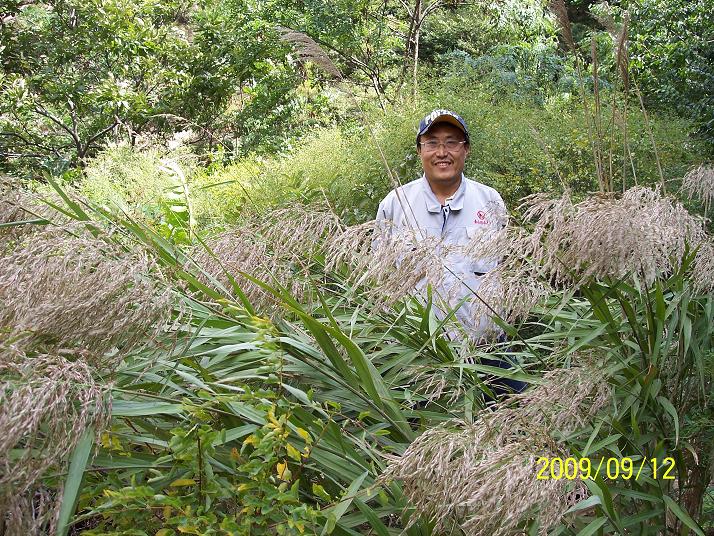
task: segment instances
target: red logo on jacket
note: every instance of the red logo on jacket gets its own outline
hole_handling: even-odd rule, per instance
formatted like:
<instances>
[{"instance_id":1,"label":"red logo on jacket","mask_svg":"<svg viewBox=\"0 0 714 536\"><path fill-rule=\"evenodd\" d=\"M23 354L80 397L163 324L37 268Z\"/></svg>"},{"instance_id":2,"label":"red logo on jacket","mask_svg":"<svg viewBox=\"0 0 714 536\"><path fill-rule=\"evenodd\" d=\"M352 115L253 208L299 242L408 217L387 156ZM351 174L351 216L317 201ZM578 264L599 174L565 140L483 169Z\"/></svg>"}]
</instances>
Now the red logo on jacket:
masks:
<instances>
[{"instance_id":1,"label":"red logo on jacket","mask_svg":"<svg viewBox=\"0 0 714 536\"><path fill-rule=\"evenodd\" d=\"M485 216L487 216L485 212L481 210L478 210L476 214L476 218L474 221L475 224L478 224L485 225L489 223Z\"/></svg>"}]
</instances>

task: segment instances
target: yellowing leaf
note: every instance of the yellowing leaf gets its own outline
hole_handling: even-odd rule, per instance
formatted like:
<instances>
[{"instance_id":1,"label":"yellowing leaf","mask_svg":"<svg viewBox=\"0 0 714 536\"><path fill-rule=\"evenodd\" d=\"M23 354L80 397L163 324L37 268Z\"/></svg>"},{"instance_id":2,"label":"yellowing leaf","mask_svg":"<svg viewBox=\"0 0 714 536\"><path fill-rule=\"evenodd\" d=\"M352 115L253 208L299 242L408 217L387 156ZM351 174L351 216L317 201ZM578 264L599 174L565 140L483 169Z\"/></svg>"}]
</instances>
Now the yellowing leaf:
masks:
<instances>
[{"instance_id":1,"label":"yellowing leaf","mask_svg":"<svg viewBox=\"0 0 714 536\"><path fill-rule=\"evenodd\" d=\"M165 506L163 510L163 517L164 519L168 519L170 517L172 509L170 506ZM157 532L157 536L162 536L158 534ZM168 530L166 529L161 529L164 530Z\"/></svg>"},{"instance_id":2,"label":"yellowing leaf","mask_svg":"<svg viewBox=\"0 0 714 536\"><path fill-rule=\"evenodd\" d=\"M282 479L284 473L287 468L287 463L279 463L276 465L277 473L278 477Z\"/></svg>"},{"instance_id":3,"label":"yellowing leaf","mask_svg":"<svg viewBox=\"0 0 714 536\"><path fill-rule=\"evenodd\" d=\"M307 431L302 428L297 428L296 431L300 437L304 439L306 443L310 444L312 443L312 439L311 435Z\"/></svg>"},{"instance_id":4,"label":"yellowing leaf","mask_svg":"<svg viewBox=\"0 0 714 536\"><path fill-rule=\"evenodd\" d=\"M194 479L177 479L170 484L170 487L174 487L191 486L195 485L196 483Z\"/></svg>"},{"instance_id":5,"label":"yellowing leaf","mask_svg":"<svg viewBox=\"0 0 714 536\"><path fill-rule=\"evenodd\" d=\"M286 446L288 456L293 459L297 461L301 461L301 455L299 451L289 443L287 443Z\"/></svg>"},{"instance_id":6,"label":"yellowing leaf","mask_svg":"<svg viewBox=\"0 0 714 536\"><path fill-rule=\"evenodd\" d=\"M243 442L243 446L250 445L258 446L259 441L256 435L252 434L246 438Z\"/></svg>"},{"instance_id":7,"label":"yellowing leaf","mask_svg":"<svg viewBox=\"0 0 714 536\"><path fill-rule=\"evenodd\" d=\"M179 532L183 533L194 534L199 534L198 528L195 526L188 525L184 526L181 526L177 527L179 531Z\"/></svg>"},{"instance_id":8,"label":"yellowing leaf","mask_svg":"<svg viewBox=\"0 0 714 536\"><path fill-rule=\"evenodd\" d=\"M173 531L170 529L163 528L165 529L161 529L157 532L156 532L155 536L169 536Z\"/></svg>"},{"instance_id":9,"label":"yellowing leaf","mask_svg":"<svg viewBox=\"0 0 714 536\"><path fill-rule=\"evenodd\" d=\"M283 462L276 465L277 474L280 479L286 481L290 481L292 477L291 471L289 470L287 462Z\"/></svg>"},{"instance_id":10,"label":"yellowing leaf","mask_svg":"<svg viewBox=\"0 0 714 536\"><path fill-rule=\"evenodd\" d=\"M267 413L268 419L275 427L279 427L281 425L280 424L276 418L274 412L274 407L271 407L268 411Z\"/></svg>"},{"instance_id":11,"label":"yellowing leaf","mask_svg":"<svg viewBox=\"0 0 714 536\"><path fill-rule=\"evenodd\" d=\"M300 533L304 533L305 528L304 527L304 522L300 521L297 521L290 519L288 521L288 526L291 528L297 528Z\"/></svg>"},{"instance_id":12,"label":"yellowing leaf","mask_svg":"<svg viewBox=\"0 0 714 536\"><path fill-rule=\"evenodd\" d=\"M238 450L234 447L231 450L231 458L234 460L238 460L240 457Z\"/></svg>"},{"instance_id":13,"label":"yellowing leaf","mask_svg":"<svg viewBox=\"0 0 714 536\"><path fill-rule=\"evenodd\" d=\"M323 486L319 484L313 483L312 486L312 491L314 495L326 501L331 503L332 499L326 491Z\"/></svg>"}]
</instances>

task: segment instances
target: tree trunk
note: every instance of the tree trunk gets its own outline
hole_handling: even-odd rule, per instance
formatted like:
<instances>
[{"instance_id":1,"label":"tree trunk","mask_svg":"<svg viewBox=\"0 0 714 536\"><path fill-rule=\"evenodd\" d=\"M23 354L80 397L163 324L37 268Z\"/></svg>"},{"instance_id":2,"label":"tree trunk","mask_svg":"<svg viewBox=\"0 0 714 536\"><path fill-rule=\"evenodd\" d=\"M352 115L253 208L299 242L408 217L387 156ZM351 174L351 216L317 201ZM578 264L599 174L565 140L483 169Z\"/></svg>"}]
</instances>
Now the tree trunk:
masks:
<instances>
[{"instance_id":1,"label":"tree trunk","mask_svg":"<svg viewBox=\"0 0 714 536\"><path fill-rule=\"evenodd\" d=\"M422 21L421 18L421 0L416 0L413 17L415 22L413 32L412 49L413 87L412 97L416 100L418 89L418 76L417 78L418 70L419 46L420 29Z\"/></svg>"}]
</instances>

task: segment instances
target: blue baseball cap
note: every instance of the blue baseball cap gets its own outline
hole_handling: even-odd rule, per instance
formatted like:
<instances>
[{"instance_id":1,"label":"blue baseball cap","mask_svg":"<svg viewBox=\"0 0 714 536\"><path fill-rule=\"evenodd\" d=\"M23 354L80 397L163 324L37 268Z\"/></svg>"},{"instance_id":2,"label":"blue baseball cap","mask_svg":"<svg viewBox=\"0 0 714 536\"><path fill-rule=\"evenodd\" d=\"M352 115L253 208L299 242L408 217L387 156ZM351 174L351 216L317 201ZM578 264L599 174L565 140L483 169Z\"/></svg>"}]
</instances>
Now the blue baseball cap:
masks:
<instances>
[{"instance_id":1,"label":"blue baseball cap","mask_svg":"<svg viewBox=\"0 0 714 536\"><path fill-rule=\"evenodd\" d=\"M453 125L460 129L464 133L466 142L470 144L469 132L465 122L459 115L449 110L443 109L436 109L431 112L420 121L416 138L417 146L419 143L420 137L424 134L434 125L438 123L448 123Z\"/></svg>"}]
</instances>

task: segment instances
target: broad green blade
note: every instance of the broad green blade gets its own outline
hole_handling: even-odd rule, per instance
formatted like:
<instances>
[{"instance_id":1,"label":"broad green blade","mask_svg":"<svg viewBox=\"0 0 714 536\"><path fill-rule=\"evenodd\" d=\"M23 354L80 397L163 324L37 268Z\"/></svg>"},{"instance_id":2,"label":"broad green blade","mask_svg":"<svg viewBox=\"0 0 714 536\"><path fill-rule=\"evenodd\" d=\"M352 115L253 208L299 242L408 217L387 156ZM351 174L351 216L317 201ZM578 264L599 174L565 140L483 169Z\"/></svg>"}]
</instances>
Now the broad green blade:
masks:
<instances>
[{"instance_id":1,"label":"broad green blade","mask_svg":"<svg viewBox=\"0 0 714 536\"><path fill-rule=\"evenodd\" d=\"M84 432L73 452L70 459L70 465L62 496L62 501L58 521L57 536L65 536L69 528L69 524L75 510L83 477L92 449L94 441L94 428L90 426Z\"/></svg>"}]
</instances>

